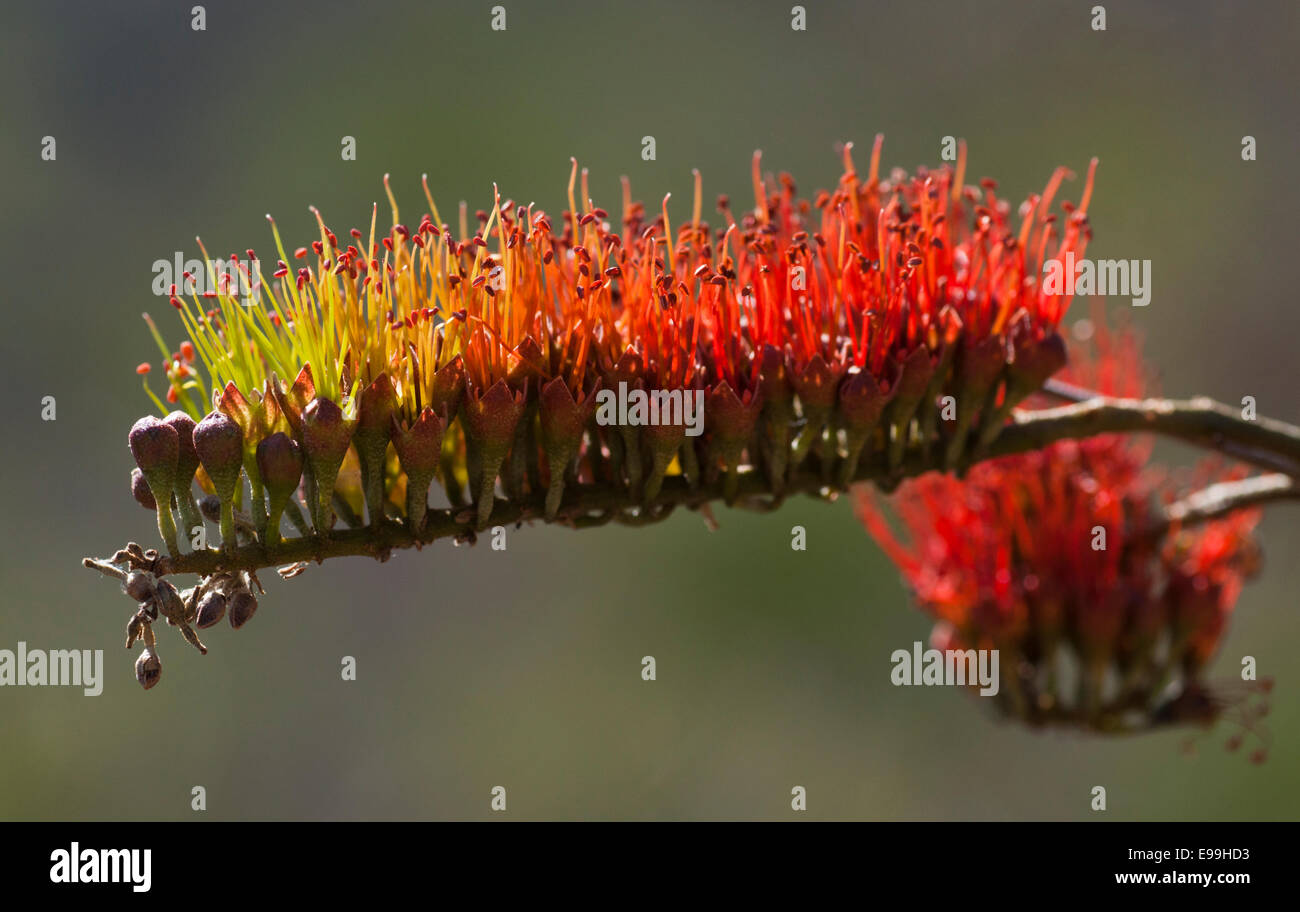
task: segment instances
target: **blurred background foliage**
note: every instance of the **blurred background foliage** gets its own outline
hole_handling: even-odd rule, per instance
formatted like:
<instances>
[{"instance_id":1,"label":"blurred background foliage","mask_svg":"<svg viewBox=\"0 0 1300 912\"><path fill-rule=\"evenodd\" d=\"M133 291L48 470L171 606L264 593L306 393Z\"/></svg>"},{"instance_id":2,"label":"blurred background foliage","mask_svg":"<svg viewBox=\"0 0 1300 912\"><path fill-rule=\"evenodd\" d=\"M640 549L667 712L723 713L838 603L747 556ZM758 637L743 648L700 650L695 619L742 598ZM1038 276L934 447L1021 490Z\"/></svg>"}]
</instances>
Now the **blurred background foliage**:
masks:
<instances>
[{"instance_id":1,"label":"blurred background foliage","mask_svg":"<svg viewBox=\"0 0 1300 912\"><path fill-rule=\"evenodd\" d=\"M206 658L162 631L163 684L140 692L120 637L131 606L78 561L132 539L154 543L153 520L128 497L126 429L150 408L131 368L157 356L138 315L150 309L177 340L172 311L150 292L154 260L197 255L196 233L214 254L272 246L263 213L274 212L291 248L315 236L307 204L319 205L335 231L364 226L389 171L407 221L419 221L423 171L443 212L489 205L492 190L560 212L571 154L591 169L592 196L616 212L621 173L652 209L671 190L677 213L689 212L691 167L703 171L706 194L748 198L748 156L761 147L766 168L791 171L806 195L838 178L837 141L855 140L863 163L875 132L886 134L885 165L936 165L944 134L968 140L972 176L993 175L1013 200L1040 189L1057 163L1079 170L1099 155L1092 256L1152 259L1154 296L1146 310L1111 301L1143 331L1164 392L1258 399L1260 413L1300 421L1294 380L1300 311L1294 304L1299 7L1294 3L1108 3L1108 31L1093 32L1089 2L807 3L808 31L790 30L790 2L577 3L506 0L508 30L490 31L490 2L206 3L207 31L190 31L191 2L54 2L10 4L3 29L2 244L6 267L1 341L10 425L0 439L6 547L0 553L0 648L105 648L105 693L91 700L74 688L0 689L0 819L191 818L190 787L206 786L210 818L488 818L491 786L507 786L510 818L760 818L788 816L791 786L808 788L808 817L894 819L1089 818L1089 788L1107 786L1111 819L1292 818L1300 815L1295 759L1300 713L1293 659L1300 640L1297 508L1279 505L1262 523L1266 575L1244 592L1216 670L1228 679L1248 653L1276 680L1272 759L1260 768L1222 750L1223 728L1184 757L1179 732L1111 740L1021 730L951 688L892 688L888 655L929 632L888 565L852 517L849 503L792 502L773 517L719 511L717 533L690 514L644 530L512 530L507 552L440 544L381 565L353 558L276 581L248 628L209 630ZM340 682L341 656L356 656L360 680ZM808 552L790 550L791 525L808 528ZM641 656L657 657L658 681L640 680ZM1240 160L1244 134L1258 138L1258 162ZM57 396L57 422L39 420L44 395ZM342 136L357 137L357 161L340 161ZM40 161L44 135L57 137L57 162ZM640 159L644 135L657 138L657 161Z\"/></svg>"}]
</instances>

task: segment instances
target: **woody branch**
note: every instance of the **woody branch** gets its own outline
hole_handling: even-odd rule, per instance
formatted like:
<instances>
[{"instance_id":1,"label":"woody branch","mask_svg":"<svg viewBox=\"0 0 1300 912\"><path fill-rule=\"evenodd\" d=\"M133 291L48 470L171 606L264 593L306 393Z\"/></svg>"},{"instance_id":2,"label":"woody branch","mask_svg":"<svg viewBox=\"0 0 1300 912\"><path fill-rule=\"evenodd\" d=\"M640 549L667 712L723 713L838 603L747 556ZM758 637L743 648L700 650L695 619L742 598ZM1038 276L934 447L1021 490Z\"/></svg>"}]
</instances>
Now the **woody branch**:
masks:
<instances>
[{"instance_id":1,"label":"woody branch","mask_svg":"<svg viewBox=\"0 0 1300 912\"><path fill-rule=\"evenodd\" d=\"M1150 432L1202 446L1268 470L1273 474L1216 484L1165 507L1163 522L1189 524L1209 520L1244 507L1300 497L1300 427L1272 419L1244 420L1232 408L1204 397L1182 400L1097 397L1059 408L1013 412L1011 421L983 448L973 442L966 466L983 460L1040 449L1053 442L1112 433ZM353 555L386 559L392 551L418 546L444 538L472 539L476 530L475 511L463 507L429 511L418 536L397 522L289 539L269 548L253 541L228 552L214 549L157 559L155 572L208 574L221 570L254 570L279 565ZM642 505L637 492L616 484L578 484L567 489L557 522L577 529L614 522L641 526L664 519L680 506L695 510L725 498L726 478L693 485L677 475L666 479L653 504ZM788 493L832 497L831 473L813 464L794 475L780 497L774 496L761 472L743 469L731 497L732 506L761 510L774 509ZM941 446L912 450L893 473L879 460L863 461L851 482L873 482L890 489L902 480L942 467ZM512 500L496 499L490 521L498 526L544 518L543 495ZM92 568L98 563L88 558L84 563Z\"/></svg>"}]
</instances>

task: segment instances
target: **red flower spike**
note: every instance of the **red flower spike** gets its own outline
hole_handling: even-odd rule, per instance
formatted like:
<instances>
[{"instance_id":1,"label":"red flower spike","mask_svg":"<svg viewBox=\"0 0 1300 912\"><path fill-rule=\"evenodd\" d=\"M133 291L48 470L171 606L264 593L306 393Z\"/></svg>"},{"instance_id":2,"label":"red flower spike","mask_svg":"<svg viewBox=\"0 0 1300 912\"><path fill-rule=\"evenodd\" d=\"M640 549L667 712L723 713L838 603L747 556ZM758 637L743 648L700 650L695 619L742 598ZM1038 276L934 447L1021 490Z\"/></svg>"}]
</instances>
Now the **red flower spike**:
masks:
<instances>
[{"instance_id":1,"label":"red flower spike","mask_svg":"<svg viewBox=\"0 0 1300 912\"><path fill-rule=\"evenodd\" d=\"M903 483L893 501L911 540L907 545L894 536L865 487L857 493L859 513L872 535L898 566L920 606L937 620L936 632L956 648L998 648L1002 669L1026 667L1004 694L1000 707L1035 724L1064 724L1102 731L1125 731L1178 722L1214 720L1227 703L1209 697L1200 676L1221 641L1242 581L1258 564L1251 532L1260 512L1249 508L1189 529L1159 527L1156 504L1179 493L1146 466L1148 446L1130 438L1108 435L1053 443L1041 450L974 465L965 481L934 473ZM1140 395L1134 369L1136 346L1130 335L1097 332L1099 354L1071 367L1066 376L1111 395ZM1061 362L1059 342L1050 335L1019 348L1031 353L1020 369L1041 375ZM1081 669L1080 687L1066 689L1053 672L1063 652L1074 654ZM1242 474L1207 463L1198 473L1205 479L1234 479Z\"/></svg>"},{"instance_id":2,"label":"red flower spike","mask_svg":"<svg viewBox=\"0 0 1300 912\"><path fill-rule=\"evenodd\" d=\"M691 221L673 225L666 200L652 212L626 192L621 217L609 218L591 202L575 161L569 211L560 219L496 195L458 235L426 214L413 232L400 223L394 198L392 228L354 229L345 250L315 211L317 235L285 246L272 219L280 280L262 289L259 275L245 274L261 295L245 321L235 282L222 282L198 311L182 297L173 301L191 337L169 346L147 319L164 357L168 399L199 419L188 391L206 381L216 390L214 403L240 428L243 464L254 486L253 520L265 532L265 499L255 457L259 442L286 429L304 450L304 482L318 535L329 532L334 496L356 513L363 498L373 523L402 502L413 476L386 466L385 444L395 423L411 431L429 409L442 422L438 470L455 505L467 477L485 522L493 505L482 493L503 473L506 496L514 501L539 492L546 461L581 467L583 482L623 486L647 504L655 499L675 458L690 485L699 481L699 456L708 454L710 477L726 467L728 498L734 496L743 457L778 499L813 451L824 483L848 483L873 456L896 470L911 445L930 458L938 452L937 397L953 394L985 442L1053 364L1051 342L1069 299L1043 288L1044 263L1083 255L1094 172L1090 170L1080 203L1059 220L1050 209L1067 171L1058 168L1042 196L1031 196L1016 218L991 187L964 187L964 145L956 167L880 176L878 139L868 175L859 178L846 147L843 176L830 189L801 201L791 177L764 175L758 155L752 161L754 209L721 200L717 229L700 220L704 194L697 174ZM602 388L709 395L706 441L685 440L683 427L588 424L576 437L565 425L599 378ZM1015 351L1005 386L971 369L975 353ZM334 434L356 442L358 467L317 480L318 461L337 462ZM357 419L319 414L314 432L306 432L306 412L319 399ZM548 459L540 414L545 387L554 460ZM512 403L495 414L490 406L504 380ZM509 466L483 464L502 446ZM555 450L561 431L574 452ZM276 375L298 371L287 389ZM420 521L428 502L416 491ZM496 439L507 423L513 436Z\"/></svg>"}]
</instances>

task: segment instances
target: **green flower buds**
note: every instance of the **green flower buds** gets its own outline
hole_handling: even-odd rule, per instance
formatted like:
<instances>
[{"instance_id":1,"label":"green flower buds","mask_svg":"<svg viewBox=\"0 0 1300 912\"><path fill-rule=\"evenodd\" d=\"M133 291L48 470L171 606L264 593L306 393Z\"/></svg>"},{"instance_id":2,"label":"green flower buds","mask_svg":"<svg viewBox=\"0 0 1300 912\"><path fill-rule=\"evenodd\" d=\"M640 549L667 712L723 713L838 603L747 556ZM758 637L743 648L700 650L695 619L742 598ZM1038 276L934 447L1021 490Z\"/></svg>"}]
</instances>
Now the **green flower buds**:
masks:
<instances>
[{"instance_id":1,"label":"green flower buds","mask_svg":"<svg viewBox=\"0 0 1300 912\"><path fill-rule=\"evenodd\" d=\"M159 532L171 555L179 555L176 525L169 509L176 477L180 446L178 434L174 428L151 416L147 416L137 421L130 431L128 440L131 451L155 500Z\"/></svg>"},{"instance_id":2,"label":"green flower buds","mask_svg":"<svg viewBox=\"0 0 1300 912\"><path fill-rule=\"evenodd\" d=\"M318 535L326 535L333 524L334 518L332 503L339 472L351 440L354 422L348 421L339 406L326 397L316 397L303 410L301 423L302 443L305 457L310 466L317 495L311 505L312 522Z\"/></svg>"},{"instance_id":3,"label":"green flower buds","mask_svg":"<svg viewBox=\"0 0 1300 912\"><path fill-rule=\"evenodd\" d=\"M140 469L138 467L131 470L131 490L133 498L143 507L151 511L156 509L156 502Z\"/></svg>"},{"instance_id":4,"label":"green flower buds","mask_svg":"<svg viewBox=\"0 0 1300 912\"><path fill-rule=\"evenodd\" d=\"M192 488L194 477L200 463L193 440L193 433L196 427L194 420L187 414L181 411L173 411L164 418L164 422L176 431L179 444L177 470L173 488L177 507L184 525L185 538L192 536L196 527L203 526L203 519L196 506L192 496Z\"/></svg>"},{"instance_id":5,"label":"green flower buds","mask_svg":"<svg viewBox=\"0 0 1300 912\"><path fill-rule=\"evenodd\" d=\"M196 453L220 500L220 524L223 548L229 551L237 545L233 513L234 496L238 485L242 464L243 434L237 423L223 412L214 410L202 419L194 429L193 438Z\"/></svg>"},{"instance_id":6,"label":"green flower buds","mask_svg":"<svg viewBox=\"0 0 1300 912\"><path fill-rule=\"evenodd\" d=\"M268 495L268 520L265 545L274 546L280 542L280 521L286 507L302 479L303 459L299 445L283 432L277 432L260 441L256 453L258 470Z\"/></svg>"}]
</instances>

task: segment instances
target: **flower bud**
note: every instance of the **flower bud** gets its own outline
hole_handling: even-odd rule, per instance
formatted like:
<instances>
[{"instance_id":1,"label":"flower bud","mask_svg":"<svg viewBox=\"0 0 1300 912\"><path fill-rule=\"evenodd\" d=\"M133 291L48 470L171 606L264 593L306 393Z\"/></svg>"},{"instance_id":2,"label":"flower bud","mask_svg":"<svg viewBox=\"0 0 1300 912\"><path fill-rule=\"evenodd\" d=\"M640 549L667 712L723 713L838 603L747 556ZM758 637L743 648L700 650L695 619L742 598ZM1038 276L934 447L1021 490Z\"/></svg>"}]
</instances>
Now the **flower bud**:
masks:
<instances>
[{"instance_id":1,"label":"flower bud","mask_svg":"<svg viewBox=\"0 0 1300 912\"><path fill-rule=\"evenodd\" d=\"M1032 394L1040 390L1044 383L1067 363L1066 344L1059 334L1053 333L1041 339L1034 339L1027 331L1012 334L1012 361L1006 365L1006 380L1003 400L987 419L982 418L979 437L979 446L987 446L1001 430L1012 410Z\"/></svg>"},{"instance_id":2,"label":"flower bud","mask_svg":"<svg viewBox=\"0 0 1300 912\"><path fill-rule=\"evenodd\" d=\"M760 383L763 399L761 422L763 468L774 493L779 496L783 493L790 457L790 435L795 418L793 386L791 382L785 352L770 344L765 344L762 353Z\"/></svg>"},{"instance_id":3,"label":"flower bud","mask_svg":"<svg viewBox=\"0 0 1300 912\"><path fill-rule=\"evenodd\" d=\"M839 362L829 365L819 352L807 362L801 372L791 374L791 382L799 398L805 423L796 440L790 459L790 470L796 470L811 452L819 451L823 437L835 400L837 390L844 368Z\"/></svg>"},{"instance_id":4,"label":"flower bud","mask_svg":"<svg viewBox=\"0 0 1300 912\"><path fill-rule=\"evenodd\" d=\"M643 504L650 505L660 493L667 470L682 449L683 443L687 442L686 429L684 424L662 424L646 425L641 428L643 442L650 456L650 466L646 476L641 499ZM689 396L694 395L694 390L686 389L682 395Z\"/></svg>"},{"instance_id":5,"label":"flower bud","mask_svg":"<svg viewBox=\"0 0 1300 912\"><path fill-rule=\"evenodd\" d=\"M465 372L461 356L457 355L435 372L429 395L429 400L426 404L436 415L441 416L447 425L456 418L462 402L465 388Z\"/></svg>"},{"instance_id":6,"label":"flower bud","mask_svg":"<svg viewBox=\"0 0 1300 912\"><path fill-rule=\"evenodd\" d=\"M515 348L514 354L518 357L518 361L508 374L507 379L510 384L517 387L522 386L525 381L530 379L534 382L540 382L548 372L548 367L545 355L541 348L532 336L528 334Z\"/></svg>"},{"instance_id":7,"label":"flower bud","mask_svg":"<svg viewBox=\"0 0 1300 912\"><path fill-rule=\"evenodd\" d=\"M143 634L145 623L139 612L131 616L127 626L125 648L130 649L133 645Z\"/></svg>"},{"instance_id":8,"label":"flower bud","mask_svg":"<svg viewBox=\"0 0 1300 912\"><path fill-rule=\"evenodd\" d=\"M477 451L478 465L477 479L470 479L476 493L477 521L480 528L486 527L494 505L496 480L515 433L515 429L524 410L524 397L511 391L503 378L498 381L481 396L471 387L462 406L467 435Z\"/></svg>"},{"instance_id":9,"label":"flower bud","mask_svg":"<svg viewBox=\"0 0 1300 912\"><path fill-rule=\"evenodd\" d=\"M379 524L384 514L384 479L387 447L391 436L391 426L396 402L394 388L387 374L382 372L358 397L358 419L353 437L360 465L363 491L371 525Z\"/></svg>"},{"instance_id":10,"label":"flower bud","mask_svg":"<svg viewBox=\"0 0 1300 912\"><path fill-rule=\"evenodd\" d=\"M240 590L228 599L228 618L232 628L239 629L250 619L256 611L258 606L256 598L246 590Z\"/></svg>"},{"instance_id":11,"label":"flower bud","mask_svg":"<svg viewBox=\"0 0 1300 912\"><path fill-rule=\"evenodd\" d=\"M966 450L967 437L977 415L988 421L995 411L994 400L1006 363L1005 343L1001 336L991 336L977 343L965 345L960 348L955 369L956 420L944 454L945 466L955 468Z\"/></svg>"},{"instance_id":12,"label":"flower bud","mask_svg":"<svg viewBox=\"0 0 1300 912\"><path fill-rule=\"evenodd\" d=\"M640 452L639 428L626 423L618 423L614 429L615 434L610 436L613 461L616 468L620 463L630 489L634 491L641 487L642 470ZM644 361L640 353L629 346L614 365L604 371L604 384L607 389L620 390L620 383L626 383L628 391L644 389Z\"/></svg>"},{"instance_id":13,"label":"flower bud","mask_svg":"<svg viewBox=\"0 0 1300 912\"><path fill-rule=\"evenodd\" d=\"M576 401L564 380L557 376L542 387L540 395L540 423L542 443L550 476L545 505L545 514L548 520L555 518L562 499L566 475L570 463L580 447L586 424L594 409L595 400L594 392Z\"/></svg>"},{"instance_id":14,"label":"flower bud","mask_svg":"<svg viewBox=\"0 0 1300 912\"><path fill-rule=\"evenodd\" d=\"M304 364L290 388L284 389L278 380L272 384L272 390L282 413L288 422L295 436L301 436L301 427L302 413L316 395L313 377L310 364Z\"/></svg>"},{"instance_id":15,"label":"flower bud","mask_svg":"<svg viewBox=\"0 0 1300 912\"><path fill-rule=\"evenodd\" d=\"M346 419L340 407L330 399L319 396L309 403L302 413L302 441L305 458L310 465L316 489L316 499L312 506L312 518L316 533L320 535L327 534L333 523L332 499L340 468L349 446L355 422Z\"/></svg>"},{"instance_id":16,"label":"flower bud","mask_svg":"<svg viewBox=\"0 0 1300 912\"><path fill-rule=\"evenodd\" d=\"M221 410L214 410L202 419L194 429L193 438L196 453L205 472L212 482L214 490L220 502L220 524L223 549L232 550L237 543L233 514L233 501L242 468L243 434L238 424Z\"/></svg>"},{"instance_id":17,"label":"flower bud","mask_svg":"<svg viewBox=\"0 0 1300 912\"><path fill-rule=\"evenodd\" d=\"M269 500L266 545L278 544L280 520L285 508L300 483L303 466L303 459L299 446L283 432L276 432L258 443L256 455L259 474L267 491Z\"/></svg>"},{"instance_id":18,"label":"flower bud","mask_svg":"<svg viewBox=\"0 0 1300 912\"><path fill-rule=\"evenodd\" d=\"M891 430L888 446L888 467L892 472L901 465L903 455L908 444L912 419L924 397L937 366L936 362L928 348L922 345L912 351L898 366L898 375L891 388L890 399L885 415Z\"/></svg>"},{"instance_id":19,"label":"flower bud","mask_svg":"<svg viewBox=\"0 0 1300 912\"><path fill-rule=\"evenodd\" d=\"M150 510L156 510L156 502L139 467L131 469L131 489L133 498L142 506Z\"/></svg>"},{"instance_id":20,"label":"flower bud","mask_svg":"<svg viewBox=\"0 0 1300 912\"><path fill-rule=\"evenodd\" d=\"M177 589L168 579L156 580L154 588L154 596L159 609L171 624L175 618L183 617L184 612L184 606Z\"/></svg>"},{"instance_id":21,"label":"flower bud","mask_svg":"<svg viewBox=\"0 0 1300 912\"><path fill-rule=\"evenodd\" d=\"M159 658L151 647L145 647L137 659L135 666L135 675L137 680L143 688L147 690L155 686L161 678L161 664Z\"/></svg>"},{"instance_id":22,"label":"flower bud","mask_svg":"<svg viewBox=\"0 0 1300 912\"><path fill-rule=\"evenodd\" d=\"M1013 405L1017 404L1030 394L1037 391L1043 384L1066 364L1068 360L1065 343L1060 335L1054 332L1037 341L1024 332L1013 338L1013 359L1007 367L1007 398L1014 400Z\"/></svg>"},{"instance_id":23,"label":"flower bud","mask_svg":"<svg viewBox=\"0 0 1300 912\"><path fill-rule=\"evenodd\" d=\"M176 430L179 445L177 467L173 488L177 506L184 523L187 537L192 534L195 527L202 526L203 521L193 501L192 492L193 479L200 463L193 440L193 435L196 425L193 419L184 412L177 410L166 416L164 423Z\"/></svg>"},{"instance_id":24,"label":"flower bud","mask_svg":"<svg viewBox=\"0 0 1300 912\"><path fill-rule=\"evenodd\" d=\"M195 451L219 498L224 502L232 498L237 486L242 465L243 435L237 423L223 412L214 410L202 419L194 429L193 440Z\"/></svg>"},{"instance_id":25,"label":"flower bud","mask_svg":"<svg viewBox=\"0 0 1300 912\"><path fill-rule=\"evenodd\" d=\"M392 420L392 440L402 468L407 477L406 490L406 515L408 527L412 534L418 536L423 526L428 504L428 490L440 463L444 426L443 420L431 408L425 407L409 430L402 425L395 416Z\"/></svg>"},{"instance_id":26,"label":"flower bud","mask_svg":"<svg viewBox=\"0 0 1300 912\"><path fill-rule=\"evenodd\" d=\"M761 408L761 393L745 392L743 397L737 395L726 380L721 380L707 396L705 411L708 436L705 450L708 461L706 472L710 477L716 477L719 461L725 470L724 499L728 504L733 503L739 481L738 470L745 447L751 443Z\"/></svg>"},{"instance_id":27,"label":"flower bud","mask_svg":"<svg viewBox=\"0 0 1300 912\"><path fill-rule=\"evenodd\" d=\"M220 622L226 614L227 608L227 599L222 593L215 591L209 591L200 598L197 609L196 626L201 629L210 627Z\"/></svg>"},{"instance_id":28,"label":"flower bud","mask_svg":"<svg viewBox=\"0 0 1300 912\"><path fill-rule=\"evenodd\" d=\"M152 416L145 416L134 424L129 434L128 442L134 458L147 479L154 477L166 477L169 481L175 475L179 454L180 445L177 430Z\"/></svg>"},{"instance_id":29,"label":"flower bud","mask_svg":"<svg viewBox=\"0 0 1300 912\"><path fill-rule=\"evenodd\" d=\"M855 367L851 368L840 387L836 413L837 423L845 432L847 455L841 464L838 479L841 486L847 486L856 474L862 452L878 425L889 399L889 395L872 375Z\"/></svg>"},{"instance_id":30,"label":"flower bud","mask_svg":"<svg viewBox=\"0 0 1300 912\"><path fill-rule=\"evenodd\" d=\"M175 523L170 508L174 484L176 479L180 445L177 430L150 415L137 421L130 431L128 442L133 455L154 498L160 536L173 556L179 553Z\"/></svg>"}]
</instances>

